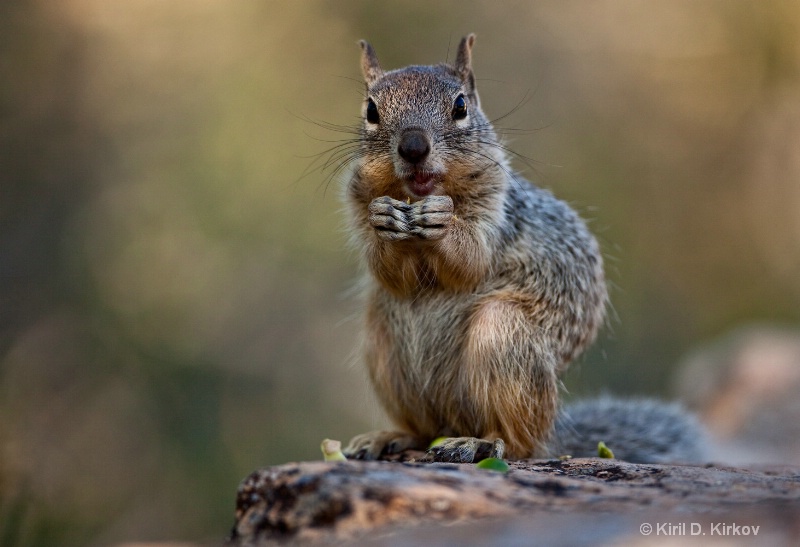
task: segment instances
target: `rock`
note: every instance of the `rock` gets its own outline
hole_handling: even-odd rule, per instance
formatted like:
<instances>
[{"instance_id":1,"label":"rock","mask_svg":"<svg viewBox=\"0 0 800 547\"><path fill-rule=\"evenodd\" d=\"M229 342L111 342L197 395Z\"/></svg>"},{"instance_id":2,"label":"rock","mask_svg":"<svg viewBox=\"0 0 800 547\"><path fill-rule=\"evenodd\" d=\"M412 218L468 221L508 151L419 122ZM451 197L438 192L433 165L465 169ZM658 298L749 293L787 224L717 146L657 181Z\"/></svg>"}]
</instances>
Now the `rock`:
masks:
<instances>
[{"instance_id":1,"label":"rock","mask_svg":"<svg viewBox=\"0 0 800 547\"><path fill-rule=\"evenodd\" d=\"M255 471L240 484L236 505L236 518L229 545L250 546L289 542L353 541L405 545L433 542L446 545L527 544L533 537L539 544L592 545L623 538L645 540L673 530L673 535L690 535L691 530L719 536L726 526L759 526L758 533L780 542L800 539L800 468L775 466L746 469L708 465L704 466L632 464L616 460L578 459L570 460L524 460L511 462L508 474L480 470L469 464L438 464L403 462L313 462L288 464ZM643 536L638 529L646 523L654 527L650 536Z\"/></svg>"}]
</instances>

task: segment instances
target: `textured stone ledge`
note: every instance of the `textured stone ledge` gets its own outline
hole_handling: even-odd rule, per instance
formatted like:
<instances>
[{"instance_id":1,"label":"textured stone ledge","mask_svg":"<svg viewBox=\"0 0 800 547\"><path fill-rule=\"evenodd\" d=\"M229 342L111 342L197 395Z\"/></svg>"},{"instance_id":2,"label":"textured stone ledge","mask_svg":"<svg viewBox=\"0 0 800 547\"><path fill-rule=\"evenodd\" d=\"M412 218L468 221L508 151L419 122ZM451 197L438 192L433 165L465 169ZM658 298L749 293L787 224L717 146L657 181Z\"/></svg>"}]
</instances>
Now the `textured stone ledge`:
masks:
<instances>
[{"instance_id":1,"label":"textured stone ledge","mask_svg":"<svg viewBox=\"0 0 800 547\"><path fill-rule=\"evenodd\" d=\"M726 521L741 525L759 525L760 538L781 544L800 539L800 480L800 468L775 466L747 469L710 465L705 466L632 464L615 460L578 459L570 460L527 460L511 462L507 475L480 470L469 464L436 464L389 462L294 463L258 470L243 481L237 494L235 523L230 540L231 545L249 546L288 542L336 542L356 539L377 544L410 545L436 538L438 544L506 544L527 538L549 543L594 545L626 537L642 542L665 539L655 526L664 522L677 527L661 529L689 536L691 531L715 532L714 523ZM638 527L647 521L655 527L650 536L641 535Z\"/></svg>"}]
</instances>

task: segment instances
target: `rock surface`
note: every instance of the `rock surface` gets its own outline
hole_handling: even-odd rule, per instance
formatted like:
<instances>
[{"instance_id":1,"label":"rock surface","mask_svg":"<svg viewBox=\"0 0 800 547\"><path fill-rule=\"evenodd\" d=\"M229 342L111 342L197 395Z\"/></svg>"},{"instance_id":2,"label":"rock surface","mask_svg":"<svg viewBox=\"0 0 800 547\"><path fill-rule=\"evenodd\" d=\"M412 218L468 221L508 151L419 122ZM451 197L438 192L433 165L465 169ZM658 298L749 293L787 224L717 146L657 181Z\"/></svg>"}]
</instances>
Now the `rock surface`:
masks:
<instances>
[{"instance_id":1,"label":"rock surface","mask_svg":"<svg viewBox=\"0 0 800 547\"><path fill-rule=\"evenodd\" d=\"M423 543L442 545L526 545L535 537L538 543L559 545L646 544L665 539L686 540L695 532L709 540L751 540L757 525L758 545L800 545L800 467L768 466L746 469L712 465L701 466L632 464L616 460L578 459L570 460L526 460L510 462L511 470L506 474L480 470L469 464L438 464L403 462L318 462L294 463L258 470L243 481L237 495L235 524L229 541L231 545L249 546L288 542L364 542L377 545L413 545ZM639 531L646 523L653 527L649 535Z\"/></svg>"}]
</instances>

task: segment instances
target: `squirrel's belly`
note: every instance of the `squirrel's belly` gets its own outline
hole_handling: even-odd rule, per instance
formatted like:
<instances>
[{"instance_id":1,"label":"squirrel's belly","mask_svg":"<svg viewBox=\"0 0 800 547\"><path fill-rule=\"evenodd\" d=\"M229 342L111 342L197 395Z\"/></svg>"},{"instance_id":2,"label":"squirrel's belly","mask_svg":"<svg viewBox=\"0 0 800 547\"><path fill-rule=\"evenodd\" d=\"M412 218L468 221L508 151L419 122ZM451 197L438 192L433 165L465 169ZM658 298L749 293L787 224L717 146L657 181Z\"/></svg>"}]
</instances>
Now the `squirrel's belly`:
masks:
<instances>
[{"instance_id":1,"label":"squirrel's belly","mask_svg":"<svg viewBox=\"0 0 800 547\"><path fill-rule=\"evenodd\" d=\"M462 345L471 313L477 298L472 296L456 299L446 295L439 298L430 296L423 301L402 300L392 297L378 298L377 308L371 317L379 320L386 335L385 361L379 358L367 363L371 370L376 389L391 417L399 424L422 436L437 436L454 430L454 417L461 412L463 401L459 390L463 349Z\"/></svg>"}]
</instances>

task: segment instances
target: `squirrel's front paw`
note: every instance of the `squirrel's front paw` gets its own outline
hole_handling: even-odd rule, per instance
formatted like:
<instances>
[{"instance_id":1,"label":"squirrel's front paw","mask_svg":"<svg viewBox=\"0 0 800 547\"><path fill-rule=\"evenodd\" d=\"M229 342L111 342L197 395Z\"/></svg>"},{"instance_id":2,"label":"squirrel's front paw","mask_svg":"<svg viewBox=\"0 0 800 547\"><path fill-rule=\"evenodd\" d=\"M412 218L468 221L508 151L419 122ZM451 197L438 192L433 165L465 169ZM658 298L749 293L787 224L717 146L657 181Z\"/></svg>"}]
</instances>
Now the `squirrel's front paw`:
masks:
<instances>
[{"instance_id":1,"label":"squirrel's front paw","mask_svg":"<svg viewBox=\"0 0 800 547\"><path fill-rule=\"evenodd\" d=\"M375 199L368 206L369 215L368 219L371 226L376 229L376 232L381 239L388 241L397 241L407 239L414 237L411 231L411 223L409 218L413 205L393 199L387 196L383 196Z\"/></svg>"},{"instance_id":2,"label":"squirrel's front paw","mask_svg":"<svg viewBox=\"0 0 800 547\"><path fill-rule=\"evenodd\" d=\"M407 449L420 448L424 446L418 438L403 432L395 431L374 431L358 435L353 438L343 452L348 459L371 460L379 459L382 455L395 454L401 452Z\"/></svg>"},{"instance_id":3,"label":"squirrel's front paw","mask_svg":"<svg viewBox=\"0 0 800 547\"><path fill-rule=\"evenodd\" d=\"M422 239L429 240L435 240L444 238L448 228L454 217L454 205L451 197L444 195L429 196L422 200L411 204L412 208L408 217L411 225L411 230L413 234Z\"/></svg>"},{"instance_id":4,"label":"squirrel's front paw","mask_svg":"<svg viewBox=\"0 0 800 547\"><path fill-rule=\"evenodd\" d=\"M471 437L458 437L456 438L449 438L431 448L427 452L427 457L431 460L437 462L468 463L477 462L490 457L502 459L505 449L505 445L503 439L497 439L493 441Z\"/></svg>"},{"instance_id":5,"label":"squirrel's front paw","mask_svg":"<svg viewBox=\"0 0 800 547\"><path fill-rule=\"evenodd\" d=\"M429 196L422 200L414 203L408 203L385 196L374 199L368 207L369 215L368 220L380 238L387 241L398 241L413 238L428 240L436 240L444 238L448 228L454 217L454 207L452 198L444 196Z\"/></svg>"}]
</instances>

